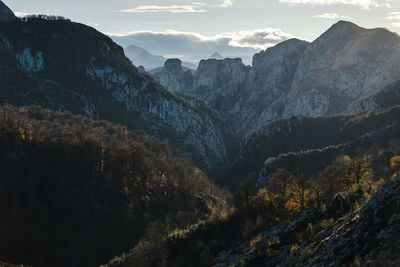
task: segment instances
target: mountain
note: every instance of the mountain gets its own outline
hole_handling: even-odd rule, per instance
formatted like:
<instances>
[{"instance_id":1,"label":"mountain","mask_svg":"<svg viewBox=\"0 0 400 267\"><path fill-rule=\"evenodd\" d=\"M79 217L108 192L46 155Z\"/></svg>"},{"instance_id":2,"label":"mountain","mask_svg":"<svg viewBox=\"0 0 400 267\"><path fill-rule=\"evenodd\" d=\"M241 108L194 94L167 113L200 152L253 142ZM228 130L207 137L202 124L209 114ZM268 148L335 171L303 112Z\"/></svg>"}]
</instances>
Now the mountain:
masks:
<instances>
[{"instance_id":1,"label":"mountain","mask_svg":"<svg viewBox=\"0 0 400 267\"><path fill-rule=\"evenodd\" d=\"M253 60L252 68L246 80L245 88L241 93L241 100L239 103L239 117L242 127L239 132L244 135L270 121L281 118L279 114L283 106L278 99L284 99L286 95L290 91L290 87L303 53L309 44L307 42L296 39L291 39L254 55ZM254 107L251 109L248 107Z\"/></svg>"},{"instance_id":2,"label":"mountain","mask_svg":"<svg viewBox=\"0 0 400 267\"><path fill-rule=\"evenodd\" d=\"M383 29L365 29L349 22L341 21L334 25L318 38L307 46L303 53L287 88L289 92L273 103L269 109L264 112L266 122L278 118L287 118L294 115L323 116L325 115L356 111L358 104L362 99L373 95L386 86L398 80L399 70L395 67L400 61L398 54L400 47L400 36ZM268 115L272 112L276 114L272 117Z\"/></svg>"},{"instance_id":3,"label":"mountain","mask_svg":"<svg viewBox=\"0 0 400 267\"><path fill-rule=\"evenodd\" d=\"M131 45L123 49L126 55L132 62L135 66L141 66L145 67L146 70L153 69L159 67L163 65L166 59L165 58L161 56L157 56L152 54L148 51L142 48L132 45Z\"/></svg>"},{"instance_id":4,"label":"mountain","mask_svg":"<svg viewBox=\"0 0 400 267\"><path fill-rule=\"evenodd\" d=\"M181 92L198 97L206 101L232 121L237 121L236 133L243 137L260 127L272 121L297 115L305 115L315 117L343 113L349 113L372 107L367 105L361 106L361 102L377 94L381 89L398 80L400 76L400 70L396 67L400 62L400 37L396 34L384 29L366 29L349 22L340 21L311 43L295 39L288 40L254 55L252 67L246 67L243 63L230 59L217 60L213 59L205 60L200 63L195 75L194 84ZM226 66L226 70L221 70L217 65Z\"/></svg>"},{"instance_id":5,"label":"mountain","mask_svg":"<svg viewBox=\"0 0 400 267\"><path fill-rule=\"evenodd\" d=\"M396 137L400 132L400 123L399 119L400 111L399 105L380 111L371 111L353 115L341 116L341 115L325 118L314 118L294 117L287 121L282 121L278 127L278 123L269 126L260 130L258 134L253 134L246 146L244 155L245 161L254 161L258 158L258 163L261 168L257 171L255 177L260 185L265 184L273 173L282 166L289 169L288 164L294 158L301 158L306 161L306 168L308 172L315 173L325 168L328 162L332 161L342 154L344 154L354 157L364 151L373 150L374 146L389 148ZM292 138L286 145L281 148L276 146L276 142L282 138ZM258 157L251 153L258 151ZM260 152L265 154L260 157ZM283 126L285 122L288 124ZM267 135L266 131L270 131ZM264 162L260 162L262 158Z\"/></svg>"},{"instance_id":6,"label":"mountain","mask_svg":"<svg viewBox=\"0 0 400 267\"><path fill-rule=\"evenodd\" d=\"M145 49L143 48L138 47L134 45L131 45L123 49L127 57L132 61L135 66L142 66L146 68L146 70L152 70L157 68L163 66L165 62L167 59L162 56L156 55L154 55ZM196 64L193 64L188 62L184 62L182 63L185 67L193 69L197 68Z\"/></svg>"},{"instance_id":7,"label":"mountain","mask_svg":"<svg viewBox=\"0 0 400 267\"><path fill-rule=\"evenodd\" d=\"M400 105L389 108L356 114L314 118L308 117L295 117L274 122L261 132L247 147L255 152L263 152L265 156L260 168L253 168L255 178L259 179L257 189L249 180L242 182L238 179L232 182L238 186L232 202L235 210L221 212L222 216L217 220L194 226L189 230L168 236L164 241L164 247L169 253L169 266L298 266L329 266L380 264L387 266L397 265L399 250L397 240L399 231L397 223L400 211L399 201L400 177L400 138ZM108 267L123 266L134 266L144 254L138 246L128 253L109 262ZM242 168L252 164L258 157L253 157L238 168L226 176L229 180ZM148 257L141 266L152 266L154 258ZM248 151L242 156L251 156L253 151ZM238 174L242 179L247 176Z\"/></svg>"},{"instance_id":8,"label":"mountain","mask_svg":"<svg viewBox=\"0 0 400 267\"><path fill-rule=\"evenodd\" d=\"M219 189L206 179L205 174L191 164L190 160L180 157L180 153L167 144L140 132L127 131L126 126L117 125L104 121L94 121L80 115L75 117L69 112L59 113L37 107L15 107L5 106L0 108L0 210L2 215L0 219L0 258L4 261L33 266L98 266L105 263L110 259L136 245L149 227L153 232L161 222L168 221L170 227L186 227L201 220L205 220L213 211L209 208L223 201Z\"/></svg>"},{"instance_id":9,"label":"mountain","mask_svg":"<svg viewBox=\"0 0 400 267\"><path fill-rule=\"evenodd\" d=\"M400 103L400 80L399 80L387 86L374 95L364 99L360 102L358 107L357 108L358 110L371 109L377 108L378 109L387 108L395 105L399 103Z\"/></svg>"},{"instance_id":10,"label":"mountain","mask_svg":"<svg viewBox=\"0 0 400 267\"><path fill-rule=\"evenodd\" d=\"M210 59L200 61L199 65L194 76L193 84L180 90L182 93L195 96L208 102L217 110L232 120L240 122L236 125L236 129L239 135L243 136L248 133L267 122L277 117L276 111L271 109L277 108L272 104L279 98L288 94L293 77L300 59L308 43L296 39L292 39L281 43L267 50L254 55L253 60L253 67L245 66L240 58L233 59L227 58L222 60Z\"/></svg>"},{"instance_id":11,"label":"mountain","mask_svg":"<svg viewBox=\"0 0 400 267\"><path fill-rule=\"evenodd\" d=\"M224 59L224 57L218 52L216 52L212 54L209 58L210 59Z\"/></svg>"},{"instance_id":12,"label":"mountain","mask_svg":"<svg viewBox=\"0 0 400 267\"><path fill-rule=\"evenodd\" d=\"M0 0L0 22L9 22L17 19L13 12L2 2Z\"/></svg>"},{"instance_id":13,"label":"mountain","mask_svg":"<svg viewBox=\"0 0 400 267\"><path fill-rule=\"evenodd\" d=\"M336 219L326 219L326 214L316 211L305 212L297 219L289 223L281 223L270 229L262 232L228 250L222 251L217 257L212 267L242 266L346 266L379 264L385 266L397 266L400 249L398 244L400 209L399 203L400 183L400 178L398 175L395 180L379 189L373 196L359 207L349 211Z\"/></svg>"},{"instance_id":14,"label":"mountain","mask_svg":"<svg viewBox=\"0 0 400 267\"><path fill-rule=\"evenodd\" d=\"M152 71L152 77L161 83L160 84L173 91L179 92L185 90L191 86L193 82L193 71L187 68L183 67L181 60L177 59L169 59L165 61L163 68L157 69Z\"/></svg>"},{"instance_id":15,"label":"mountain","mask_svg":"<svg viewBox=\"0 0 400 267\"><path fill-rule=\"evenodd\" d=\"M386 86L398 80L400 73L397 67L400 61L400 37L396 34L380 28L376 29L365 29L348 22L340 21L308 46L303 55L292 83L291 91L288 96L286 105L282 115L286 117L299 114L317 116L342 112L353 112L361 99L373 95Z\"/></svg>"},{"instance_id":16,"label":"mountain","mask_svg":"<svg viewBox=\"0 0 400 267\"><path fill-rule=\"evenodd\" d=\"M259 128L242 141L240 156L230 169L221 175L218 180L220 184L234 187L245 179L251 179L262 188L275 172L280 168L291 169L290 165L293 160L300 158L305 161L307 174L315 173L325 168L327 164L342 154L355 156L362 151L367 151L376 146L389 147L400 131L399 122L400 110L399 105L386 108L353 114L316 117L295 116L288 119L277 120Z\"/></svg>"},{"instance_id":17,"label":"mountain","mask_svg":"<svg viewBox=\"0 0 400 267\"><path fill-rule=\"evenodd\" d=\"M173 266L332 266L394 265L398 263L400 144L400 36L383 29L365 29L348 22L338 22L313 42L291 39L253 55L253 66L246 66L241 58L209 59L201 60L195 72L186 68L178 57L165 60L162 66L148 72L142 67L135 67L125 55L124 50L108 37L89 27L61 17L41 15L16 19L4 5L0 7L0 69L0 213L0 265L6 262L44 266ZM150 60L155 57L139 46L125 49L136 60ZM199 46L189 40L184 52L191 53ZM158 42L153 44L167 50L177 47ZM224 190L220 189L207 179L207 172ZM229 52L212 46L205 57L215 51Z\"/></svg>"},{"instance_id":18,"label":"mountain","mask_svg":"<svg viewBox=\"0 0 400 267\"><path fill-rule=\"evenodd\" d=\"M221 53L225 56L229 55L231 58L242 57L245 59L246 64L251 63L251 56L255 53L259 52L261 49L250 47L245 47L232 45L232 37L212 38L204 38L195 33L175 32L165 31L167 32L138 32L122 36L120 35L109 35L115 42L124 47L132 45L144 48L154 54L163 56L166 58L179 58L183 61L197 65L201 59L206 59L211 55L217 51ZM277 43L276 38L269 39L270 43ZM264 34L269 38L268 32ZM250 61L246 60L250 57ZM189 68L196 69L189 66Z\"/></svg>"},{"instance_id":19,"label":"mountain","mask_svg":"<svg viewBox=\"0 0 400 267\"><path fill-rule=\"evenodd\" d=\"M150 77L138 71L125 56L122 48L114 43L110 38L87 26L60 18L37 16L0 24L0 87L2 91L0 98L0 104L27 105L40 105L56 111L68 110L76 114L82 114L94 119L101 119L124 124L131 129L143 129L149 134L156 136L175 145L204 170L213 170L223 162L227 163L237 147L234 135L229 129L229 122L203 102L189 97L185 97L172 93L161 86ZM59 54L60 49L64 52Z\"/></svg>"}]
</instances>

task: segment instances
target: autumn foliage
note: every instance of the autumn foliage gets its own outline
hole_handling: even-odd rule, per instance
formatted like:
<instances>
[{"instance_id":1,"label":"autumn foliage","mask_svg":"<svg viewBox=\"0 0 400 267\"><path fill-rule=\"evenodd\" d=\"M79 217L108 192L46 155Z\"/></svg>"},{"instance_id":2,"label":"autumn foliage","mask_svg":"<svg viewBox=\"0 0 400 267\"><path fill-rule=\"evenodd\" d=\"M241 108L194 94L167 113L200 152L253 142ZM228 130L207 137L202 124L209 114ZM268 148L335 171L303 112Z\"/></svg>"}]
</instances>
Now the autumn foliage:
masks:
<instances>
[{"instance_id":1,"label":"autumn foliage","mask_svg":"<svg viewBox=\"0 0 400 267\"><path fill-rule=\"evenodd\" d=\"M106 262L114 256L135 246L150 226L161 225L170 231L176 228L184 228L201 220L207 220L212 213L212 208L222 201L221 191L212 184L201 171L167 144L150 137L141 132L128 131L126 127L112 124L104 121L94 121L82 116L73 116L70 112L58 113L37 107L16 107L0 107L0 208L2 215L0 219L0 258L7 262L16 262L41 266L95 266Z\"/></svg>"}]
</instances>

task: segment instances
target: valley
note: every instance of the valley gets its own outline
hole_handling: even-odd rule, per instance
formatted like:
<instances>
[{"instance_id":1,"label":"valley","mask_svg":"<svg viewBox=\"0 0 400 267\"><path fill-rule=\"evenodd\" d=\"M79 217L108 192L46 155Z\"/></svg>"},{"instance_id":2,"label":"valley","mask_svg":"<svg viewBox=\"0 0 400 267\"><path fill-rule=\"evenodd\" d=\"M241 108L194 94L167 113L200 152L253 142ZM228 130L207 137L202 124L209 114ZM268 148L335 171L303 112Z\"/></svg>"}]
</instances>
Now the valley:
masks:
<instances>
[{"instance_id":1,"label":"valley","mask_svg":"<svg viewBox=\"0 0 400 267\"><path fill-rule=\"evenodd\" d=\"M0 212L0 266L102 266L106 267L185 266L378 266L397 266L400 252L398 239L400 164L400 36L384 28L367 29L347 21L338 21L312 42L290 38L255 54L251 65L244 65L242 58L222 58L220 52L200 61L197 68L177 58L164 58L132 44L124 49L108 36L93 28L60 16L34 15L18 17L0 0ZM142 68L144 62L155 69Z\"/></svg>"}]
</instances>

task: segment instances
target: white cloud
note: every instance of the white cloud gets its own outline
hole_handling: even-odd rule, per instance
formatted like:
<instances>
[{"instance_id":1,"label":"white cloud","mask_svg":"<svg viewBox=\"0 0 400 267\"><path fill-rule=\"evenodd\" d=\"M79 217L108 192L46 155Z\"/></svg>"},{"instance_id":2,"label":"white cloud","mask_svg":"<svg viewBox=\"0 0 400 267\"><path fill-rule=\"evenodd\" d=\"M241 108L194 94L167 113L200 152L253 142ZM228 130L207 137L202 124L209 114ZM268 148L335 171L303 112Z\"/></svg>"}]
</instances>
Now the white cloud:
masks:
<instances>
[{"instance_id":1,"label":"white cloud","mask_svg":"<svg viewBox=\"0 0 400 267\"><path fill-rule=\"evenodd\" d=\"M16 11L18 12L14 12L15 16L19 17L23 17L29 15L29 13L25 12L20 12Z\"/></svg>"},{"instance_id":2,"label":"white cloud","mask_svg":"<svg viewBox=\"0 0 400 267\"><path fill-rule=\"evenodd\" d=\"M394 21L389 24L389 25L395 27L400 27L400 12L391 12L391 14L390 12L386 18L388 20Z\"/></svg>"},{"instance_id":3,"label":"white cloud","mask_svg":"<svg viewBox=\"0 0 400 267\"><path fill-rule=\"evenodd\" d=\"M286 3L292 5L306 4L311 5L325 5L342 4L349 5L358 6L365 9L369 9L375 7L384 7L388 8L391 7L390 2L392 0L279 0L280 3Z\"/></svg>"},{"instance_id":4,"label":"white cloud","mask_svg":"<svg viewBox=\"0 0 400 267\"><path fill-rule=\"evenodd\" d=\"M223 0L223 2L218 6L221 7L228 7L233 6L233 0Z\"/></svg>"},{"instance_id":5,"label":"white cloud","mask_svg":"<svg viewBox=\"0 0 400 267\"><path fill-rule=\"evenodd\" d=\"M400 12L391 12L388 17L385 18L388 20L400 20Z\"/></svg>"},{"instance_id":6,"label":"white cloud","mask_svg":"<svg viewBox=\"0 0 400 267\"><path fill-rule=\"evenodd\" d=\"M270 47L275 45L280 42L288 39L295 38L295 36L291 34L283 32L279 29L273 28L266 28L264 29L258 29L247 31L243 31L221 34L224 36L230 38L229 45L236 47L249 47L263 50Z\"/></svg>"},{"instance_id":7,"label":"white cloud","mask_svg":"<svg viewBox=\"0 0 400 267\"><path fill-rule=\"evenodd\" d=\"M196 2L192 3L192 5L197 6L208 6L208 4L207 3L199 2Z\"/></svg>"},{"instance_id":8,"label":"white cloud","mask_svg":"<svg viewBox=\"0 0 400 267\"><path fill-rule=\"evenodd\" d=\"M178 13L196 13L207 12L206 8L205 10L200 8L201 5L178 5L164 6L150 5L146 5L144 6L139 6L133 9L129 9L121 10L121 12L130 13L152 13L159 12Z\"/></svg>"},{"instance_id":9,"label":"white cloud","mask_svg":"<svg viewBox=\"0 0 400 267\"><path fill-rule=\"evenodd\" d=\"M137 6L137 8L120 10L120 12L129 13L154 13L158 12L179 13L201 13L209 11L205 7L220 7L225 8L233 6L234 3L233 0L224 0L218 5L210 5L206 3L202 2L194 2L190 5L171 5L167 6L159 5L147 5Z\"/></svg>"},{"instance_id":10,"label":"white cloud","mask_svg":"<svg viewBox=\"0 0 400 267\"><path fill-rule=\"evenodd\" d=\"M183 60L189 62L197 62L202 59L207 58L217 51L228 57L241 57L246 64L251 64L252 56L259 51L275 45L283 41L294 37L294 35L284 32L279 29L269 28L264 29L259 29L244 31L222 33L212 36L206 36L198 33L190 32L183 32L171 30L157 32L153 31L142 31L132 32L128 34L109 34L112 39L124 47L131 45L142 47L154 54L161 55L165 57L169 57L177 55Z\"/></svg>"},{"instance_id":11,"label":"white cloud","mask_svg":"<svg viewBox=\"0 0 400 267\"><path fill-rule=\"evenodd\" d=\"M324 14L320 14L313 16L314 18L329 19L336 19L348 20L352 19L348 16L342 16L335 13L322 13Z\"/></svg>"}]
</instances>

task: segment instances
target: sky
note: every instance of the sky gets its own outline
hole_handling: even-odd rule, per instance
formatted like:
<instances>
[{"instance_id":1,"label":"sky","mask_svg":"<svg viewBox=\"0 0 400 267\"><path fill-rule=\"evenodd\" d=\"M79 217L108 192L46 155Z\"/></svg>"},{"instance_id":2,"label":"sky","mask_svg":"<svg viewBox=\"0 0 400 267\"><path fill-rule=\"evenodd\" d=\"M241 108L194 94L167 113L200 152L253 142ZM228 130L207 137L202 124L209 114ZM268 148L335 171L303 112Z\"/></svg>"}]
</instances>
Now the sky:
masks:
<instances>
[{"instance_id":1,"label":"sky","mask_svg":"<svg viewBox=\"0 0 400 267\"><path fill-rule=\"evenodd\" d=\"M190 44L201 42L203 48L212 46L208 51L217 50L221 40L236 51L221 51L227 53L251 53L255 50L265 49L281 41L294 37L305 40L312 41L329 28L333 24L339 20L348 20L367 28L383 27L400 34L400 0L191 0L63 0L3 0L17 15L32 14L49 14L62 15L75 21L87 24L106 34L138 37L139 41L133 44L151 47L151 43L167 42L174 39L167 47L173 47L177 37L189 40ZM175 51L162 52L163 56L169 53L175 56ZM161 53L159 49L152 48L152 53ZM124 46L131 38L125 38ZM119 41L124 42L120 37Z\"/></svg>"}]
</instances>

